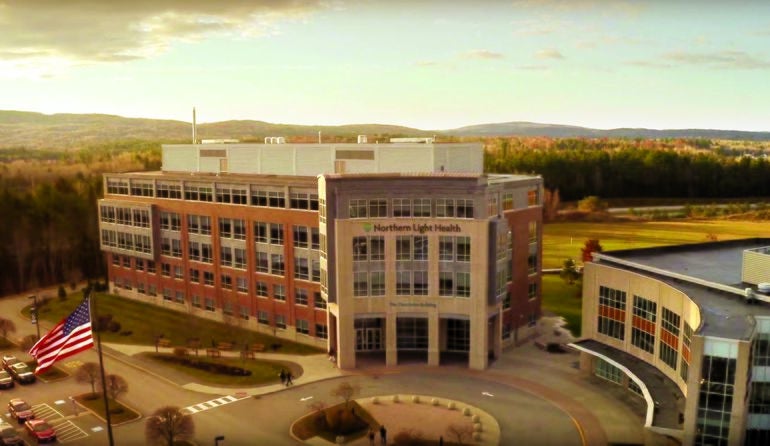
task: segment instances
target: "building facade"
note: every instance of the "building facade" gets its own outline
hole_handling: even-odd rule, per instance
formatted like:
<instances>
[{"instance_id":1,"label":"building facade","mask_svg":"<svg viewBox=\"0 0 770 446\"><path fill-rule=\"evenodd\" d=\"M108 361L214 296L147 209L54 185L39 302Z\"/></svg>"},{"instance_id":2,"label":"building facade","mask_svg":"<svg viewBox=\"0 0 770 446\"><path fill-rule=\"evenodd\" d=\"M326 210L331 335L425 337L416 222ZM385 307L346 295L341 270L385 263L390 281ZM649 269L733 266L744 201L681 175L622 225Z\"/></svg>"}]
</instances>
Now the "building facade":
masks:
<instances>
[{"instance_id":1,"label":"building facade","mask_svg":"<svg viewBox=\"0 0 770 446\"><path fill-rule=\"evenodd\" d=\"M599 253L585 266L583 290L583 331L581 340L573 344L581 353L581 368L587 372L624 386L646 400L648 409L644 424L653 444L657 435L676 438L686 445L764 445L770 443L770 298L758 292L770 283L770 239L749 239L734 241Z\"/></svg>"},{"instance_id":2,"label":"building facade","mask_svg":"<svg viewBox=\"0 0 770 446\"><path fill-rule=\"evenodd\" d=\"M108 263L111 289L117 294L335 351L340 368L353 368L361 356L393 366L406 358L438 366L444 357L464 357L471 368L484 369L506 344L514 344L532 335L540 310L540 282L542 178L532 176L483 174L483 150L479 144L438 144L429 139L383 144L196 144L163 146L163 166L160 172L105 174L105 198L99 201L101 241Z\"/></svg>"}]
</instances>

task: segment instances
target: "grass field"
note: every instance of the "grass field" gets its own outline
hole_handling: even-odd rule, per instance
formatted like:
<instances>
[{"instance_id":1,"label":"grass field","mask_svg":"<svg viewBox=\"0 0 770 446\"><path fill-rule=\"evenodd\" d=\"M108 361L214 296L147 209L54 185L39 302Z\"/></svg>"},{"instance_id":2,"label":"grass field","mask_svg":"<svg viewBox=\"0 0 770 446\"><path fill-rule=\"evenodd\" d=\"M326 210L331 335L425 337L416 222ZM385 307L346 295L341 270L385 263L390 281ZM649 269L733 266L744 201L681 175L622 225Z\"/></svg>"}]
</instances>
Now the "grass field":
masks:
<instances>
[{"instance_id":1,"label":"grass field","mask_svg":"<svg viewBox=\"0 0 770 446\"><path fill-rule=\"evenodd\" d=\"M692 220L686 221L634 222L586 223L581 222L563 223L551 223L544 225L543 246L543 269L560 268L566 258L573 258L580 263L581 249L587 239L598 239L605 251L679 244L708 242L713 235L719 241L752 237L770 237L770 225L766 222L722 220ZM560 315L568 321L568 327L575 336L580 336L582 302L575 294L576 286L569 286L556 274L543 274L542 309Z\"/></svg>"},{"instance_id":2,"label":"grass field","mask_svg":"<svg viewBox=\"0 0 770 446\"><path fill-rule=\"evenodd\" d=\"M98 300L97 311L100 315L109 314L121 325L119 332L102 331L102 340L106 342L153 345L157 336L162 335L171 341L171 345L184 346L189 338L199 338L204 348L212 344L212 340L229 342L234 341L236 346L259 343L269 346L274 343L281 344L280 353L310 354L319 353L320 349L259 333L239 327L205 319L117 296L100 293L94 293ZM72 312L82 299L82 294L78 292L69 295L63 302L57 298L52 299L40 310L40 318L55 324ZM120 333L129 331L131 335L121 335Z\"/></svg>"},{"instance_id":3,"label":"grass field","mask_svg":"<svg viewBox=\"0 0 770 446\"><path fill-rule=\"evenodd\" d=\"M716 236L717 240L725 240L752 237L770 237L770 225L766 222L722 220L690 220L688 221L662 221L590 223L586 222L552 223L544 225L543 238L543 268L560 268L565 259L573 258L580 262L582 248L586 239L598 239L605 251L689 243L708 242L711 235Z\"/></svg>"},{"instance_id":4,"label":"grass field","mask_svg":"<svg viewBox=\"0 0 770 446\"><path fill-rule=\"evenodd\" d=\"M251 371L251 376L235 376L219 374L162 360L162 358L174 356L169 354L153 353L143 353L142 355L157 363L159 366L171 368L190 377L191 382L195 382L212 385L239 386L253 386L280 383L279 377L281 370L291 370L290 365L274 361L232 358L207 359L204 355L199 358L190 355L188 358L204 362L224 364L239 367ZM298 376L298 372L293 372L295 377Z\"/></svg>"}]
</instances>

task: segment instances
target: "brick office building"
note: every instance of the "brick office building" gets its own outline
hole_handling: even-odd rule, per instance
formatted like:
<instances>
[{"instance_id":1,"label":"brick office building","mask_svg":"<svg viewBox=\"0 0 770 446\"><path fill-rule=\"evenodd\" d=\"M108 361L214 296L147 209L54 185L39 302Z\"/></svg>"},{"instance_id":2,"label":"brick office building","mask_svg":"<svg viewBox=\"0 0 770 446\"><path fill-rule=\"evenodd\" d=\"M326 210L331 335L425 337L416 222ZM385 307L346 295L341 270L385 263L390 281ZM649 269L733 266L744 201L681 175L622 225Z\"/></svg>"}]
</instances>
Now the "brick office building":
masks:
<instances>
[{"instance_id":1,"label":"brick office building","mask_svg":"<svg viewBox=\"0 0 770 446\"><path fill-rule=\"evenodd\" d=\"M438 144L427 138L382 144L208 144L164 145L162 171L105 174L105 198L99 201L101 244L109 265L110 289L121 295L195 315L216 319L337 352L338 366L351 369L360 355L379 358L389 365L397 364L402 353L438 366L443 353L466 358L470 368L483 369L502 347L530 336L540 312L540 279L542 178L532 176L483 174L483 150L480 144Z\"/></svg>"}]
</instances>

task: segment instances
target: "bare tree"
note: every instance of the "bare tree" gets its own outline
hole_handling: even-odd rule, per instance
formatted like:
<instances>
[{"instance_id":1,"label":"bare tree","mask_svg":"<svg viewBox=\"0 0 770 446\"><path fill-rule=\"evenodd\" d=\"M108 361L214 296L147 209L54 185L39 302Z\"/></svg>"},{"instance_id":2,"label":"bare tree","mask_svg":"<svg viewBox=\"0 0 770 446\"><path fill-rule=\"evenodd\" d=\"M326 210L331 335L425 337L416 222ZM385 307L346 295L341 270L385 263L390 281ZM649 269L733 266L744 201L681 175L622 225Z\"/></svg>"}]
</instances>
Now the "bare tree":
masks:
<instances>
[{"instance_id":1,"label":"bare tree","mask_svg":"<svg viewBox=\"0 0 770 446\"><path fill-rule=\"evenodd\" d=\"M466 440L471 440L473 436L473 426L469 424L465 423L453 423L448 426L446 430L449 435L456 439L457 443L460 445L464 445Z\"/></svg>"},{"instance_id":2,"label":"bare tree","mask_svg":"<svg viewBox=\"0 0 770 446\"><path fill-rule=\"evenodd\" d=\"M5 318L0 318L0 332L3 338L7 339L9 333L15 333L17 329L13 321Z\"/></svg>"},{"instance_id":3,"label":"bare tree","mask_svg":"<svg viewBox=\"0 0 770 446\"><path fill-rule=\"evenodd\" d=\"M351 384L348 382L342 382L336 387L331 391L331 395L341 398L345 403L346 409L349 404L350 400L360 391L360 386Z\"/></svg>"},{"instance_id":4,"label":"bare tree","mask_svg":"<svg viewBox=\"0 0 770 446\"><path fill-rule=\"evenodd\" d=\"M152 416L147 419L145 434L148 444L173 446L176 440L190 439L193 437L195 428L192 416L182 413L178 407L172 406L165 406L155 411Z\"/></svg>"},{"instance_id":5,"label":"bare tree","mask_svg":"<svg viewBox=\"0 0 770 446\"><path fill-rule=\"evenodd\" d=\"M118 375L110 374L105 377L106 383L106 388L108 396L115 402L119 396L124 393L128 391L128 384L124 378Z\"/></svg>"},{"instance_id":6,"label":"bare tree","mask_svg":"<svg viewBox=\"0 0 770 446\"><path fill-rule=\"evenodd\" d=\"M75 376L76 381L80 383L86 383L91 385L92 391L92 396L96 395L95 385L99 381L100 375L100 370L98 364L93 362L86 362L79 367L76 371Z\"/></svg>"},{"instance_id":7,"label":"bare tree","mask_svg":"<svg viewBox=\"0 0 770 446\"><path fill-rule=\"evenodd\" d=\"M22 338L20 343L20 347L24 350L29 350L34 346L38 339L36 335L35 334L31 334Z\"/></svg>"}]
</instances>

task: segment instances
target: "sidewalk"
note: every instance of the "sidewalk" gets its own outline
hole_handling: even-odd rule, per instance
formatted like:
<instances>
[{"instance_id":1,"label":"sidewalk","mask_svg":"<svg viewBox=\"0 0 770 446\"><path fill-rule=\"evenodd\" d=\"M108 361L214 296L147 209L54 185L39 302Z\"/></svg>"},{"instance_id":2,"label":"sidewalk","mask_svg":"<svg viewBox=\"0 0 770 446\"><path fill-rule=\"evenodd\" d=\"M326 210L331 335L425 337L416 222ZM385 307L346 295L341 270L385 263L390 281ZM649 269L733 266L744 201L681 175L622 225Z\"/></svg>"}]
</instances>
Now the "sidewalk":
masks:
<instances>
[{"instance_id":1,"label":"sidewalk","mask_svg":"<svg viewBox=\"0 0 770 446\"><path fill-rule=\"evenodd\" d=\"M177 385L185 389L201 393L218 395L239 394L246 394L250 396L263 395L283 390L285 386L279 383L245 388L233 387L220 387L191 382L184 374L168 375L161 375L154 371L151 363L146 364L143 360L134 356L141 353L150 352L154 353L156 349L152 346L106 343L102 343L104 353L116 359L129 364L148 373ZM275 353L254 353L255 359L259 359L296 364L302 372L296 373L293 382L297 385L354 374L336 368L328 359L327 354L303 355L294 355ZM240 358L238 351L224 351L220 354L225 357ZM173 347L159 347L157 352L166 353L173 353Z\"/></svg>"}]
</instances>

